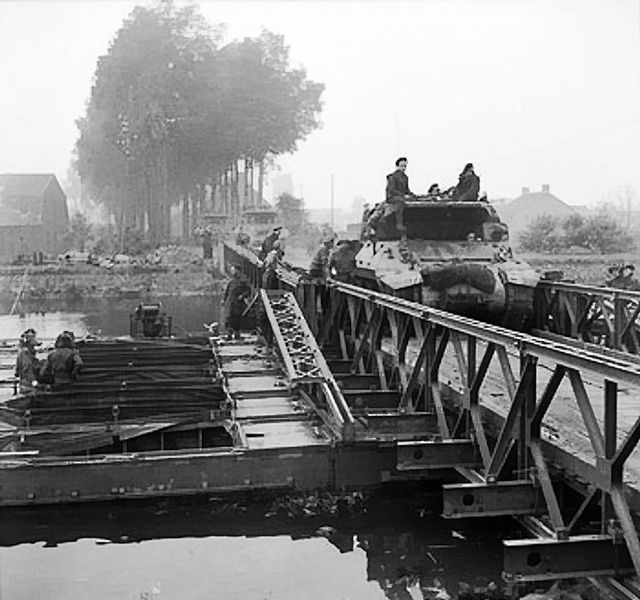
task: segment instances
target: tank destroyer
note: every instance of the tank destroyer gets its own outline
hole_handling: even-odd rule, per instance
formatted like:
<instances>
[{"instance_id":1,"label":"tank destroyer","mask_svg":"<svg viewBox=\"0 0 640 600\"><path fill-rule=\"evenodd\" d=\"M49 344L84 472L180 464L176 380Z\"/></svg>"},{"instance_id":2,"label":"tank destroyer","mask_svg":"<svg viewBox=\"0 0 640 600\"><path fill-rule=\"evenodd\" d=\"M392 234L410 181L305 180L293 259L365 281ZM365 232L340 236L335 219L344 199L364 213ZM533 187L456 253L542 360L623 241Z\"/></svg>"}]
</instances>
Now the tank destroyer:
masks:
<instances>
[{"instance_id":1,"label":"tank destroyer","mask_svg":"<svg viewBox=\"0 0 640 600\"><path fill-rule=\"evenodd\" d=\"M328 262L329 276L380 291L423 303L429 306L515 328L525 328L533 312L534 291L540 277L527 263L514 257L510 244L507 225L501 221L494 207L486 200L462 202L423 196L404 201L402 211L387 203L380 205L377 210L363 216L361 240L340 240L331 254Z\"/></svg>"}]
</instances>

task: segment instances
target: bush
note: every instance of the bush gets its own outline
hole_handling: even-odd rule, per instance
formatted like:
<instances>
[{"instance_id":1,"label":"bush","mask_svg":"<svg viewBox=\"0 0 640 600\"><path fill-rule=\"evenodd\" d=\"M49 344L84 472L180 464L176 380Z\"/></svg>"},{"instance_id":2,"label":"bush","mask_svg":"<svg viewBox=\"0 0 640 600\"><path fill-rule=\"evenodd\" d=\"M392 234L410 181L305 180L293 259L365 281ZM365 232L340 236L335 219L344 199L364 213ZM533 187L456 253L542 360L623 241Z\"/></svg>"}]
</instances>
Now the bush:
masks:
<instances>
[{"instance_id":1,"label":"bush","mask_svg":"<svg viewBox=\"0 0 640 600\"><path fill-rule=\"evenodd\" d=\"M631 251L634 246L633 239L616 220L612 215L609 208L603 206L592 216L585 218L579 214L571 215L563 220L548 214L542 215L533 220L521 234L519 240L521 249L526 251L546 253L556 253L567 250L573 247L583 248L594 253L607 254Z\"/></svg>"}]
</instances>

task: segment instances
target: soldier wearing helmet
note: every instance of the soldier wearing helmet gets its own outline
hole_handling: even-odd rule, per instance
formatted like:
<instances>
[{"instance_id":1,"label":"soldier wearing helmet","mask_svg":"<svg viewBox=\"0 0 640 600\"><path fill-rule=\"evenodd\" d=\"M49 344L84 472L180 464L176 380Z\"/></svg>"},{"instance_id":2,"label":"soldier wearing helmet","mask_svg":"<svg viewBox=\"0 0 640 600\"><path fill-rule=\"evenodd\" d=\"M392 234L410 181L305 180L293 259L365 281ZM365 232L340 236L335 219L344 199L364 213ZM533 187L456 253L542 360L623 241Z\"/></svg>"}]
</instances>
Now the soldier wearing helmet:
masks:
<instances>
[{"instance_id":1,"label":"soldier wearing helmet","mask_svg":"<svg viewBox=\"0 0 640 600\"><path fill-rule=\"evenodd\" d=\"M19 349L16 360L15 376L18 378L19 392L25 394L34 392L38 385L37 378L40 368L40 362L36 355L36 347L40 344L37 339L35 330L29 327L21 336L19 342Z\"/></svg>"}]
</instances>

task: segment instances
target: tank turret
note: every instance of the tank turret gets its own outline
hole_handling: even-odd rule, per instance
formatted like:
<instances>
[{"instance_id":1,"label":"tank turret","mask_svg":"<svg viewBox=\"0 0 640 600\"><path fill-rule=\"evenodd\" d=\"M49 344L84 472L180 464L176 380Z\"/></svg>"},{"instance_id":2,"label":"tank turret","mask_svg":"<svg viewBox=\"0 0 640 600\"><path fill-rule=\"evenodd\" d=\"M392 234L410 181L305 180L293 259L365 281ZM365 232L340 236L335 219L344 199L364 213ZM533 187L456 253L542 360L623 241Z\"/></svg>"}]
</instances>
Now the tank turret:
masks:
<instances>
[{"instance_id":1,"label":"tank turret","mask_svg":"<svg viewBox=\"0 0 640 600\"><path fill-rule=\"evenodd\" d=\"M331 276L456 313L517 327L526 323L532 312L534 291L539 275L525 262L515 258L509 243L508 228L499 218L493 206L485 201L461 202L422 197L404 202L400 221L397 214L397 206L384 203L363 218L361 240L337 244L329 262Z\"/></svg>"}]
</instances>

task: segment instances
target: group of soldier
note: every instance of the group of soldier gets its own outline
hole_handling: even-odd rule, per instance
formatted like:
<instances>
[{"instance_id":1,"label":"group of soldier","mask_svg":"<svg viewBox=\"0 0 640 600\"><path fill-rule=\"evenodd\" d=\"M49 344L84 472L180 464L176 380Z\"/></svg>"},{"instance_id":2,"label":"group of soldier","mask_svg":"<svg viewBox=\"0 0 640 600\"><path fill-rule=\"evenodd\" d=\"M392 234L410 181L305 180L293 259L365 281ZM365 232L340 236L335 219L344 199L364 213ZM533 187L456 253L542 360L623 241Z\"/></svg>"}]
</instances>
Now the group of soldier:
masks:
<instances>
[{"instance_id":1,"label":"group of soldier","mask_svg":"<svg viewBox=\"0 0 640 600\"><path fill-rule=\"evenodd\" d=\"M37 357L37 349L42 343L38 341L36 331L32 328L28 328L20 337L16 364L15 375L18 381L18 389L21 394L33 393L41 386L50 385L53 389L65 386L78 379L83 363L75 344L75 337L72 331L63 331L56 339L53 350L49 353L46 359L42 360Z\"/></svg>"},{"instance_id":2,"label":"group of soldier","mask_svg":"<svg viewBox=\"0 0 640 600\"><path fill-rule=\"evenodd\" d=\"M372 231L382 216L389 216L395 214L397 230L402 234L407 230L404 221L404 207L406 202L418 198L422 198L433 201L470 202L481 200L487 200L485 196L480 197L480 180L475 171L472 163L467 163L460 174L456 185L442 191L438 183L433 183L423 197L411 192L406 172L408 161L406 157L400 157L395 161L396 170L387 176L386 196L384 202L379 203L371 210L367 209L364 221Z\"/></svg>"}]
</instances>

